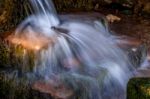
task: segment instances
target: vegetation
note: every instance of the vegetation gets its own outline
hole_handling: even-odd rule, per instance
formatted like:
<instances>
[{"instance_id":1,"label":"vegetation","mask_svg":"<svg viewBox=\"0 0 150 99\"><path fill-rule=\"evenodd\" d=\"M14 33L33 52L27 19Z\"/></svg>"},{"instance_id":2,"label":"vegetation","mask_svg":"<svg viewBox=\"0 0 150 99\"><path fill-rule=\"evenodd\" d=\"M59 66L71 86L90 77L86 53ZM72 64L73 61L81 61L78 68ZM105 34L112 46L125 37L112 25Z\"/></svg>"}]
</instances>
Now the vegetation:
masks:
<instances>
[{"instance_id":1,"label":"vegetation","mask_svg":"<svg viewBox=\"0 0 150 99\"><path fill-rule=\"evenodd\" d=\"M50 97L52 97L47 94L41 93L37 91L31 89L30 85L25 78L18 78L16 73L10 73L8 77L8 72L6 76L4 73L0 73L0 98L3 99L50 99Z\"/></svg>"},{"instance_id":2,"label":"vegetation","mask_svg":"<svg viewBox=\"0 0 150 99\"><path fill-rule=\"evenodd\" d=\"M1 41L0 44L0 98L5 99L49 99L50 96L46 94L41 93L37 91L33 90L32 89L30 86L31 81L29 81L33 79L27 79L26 71L27 72L29 72L33 70L34 64L34 55L32 51L27 51L26 55L27 59L26 62L28 62L26 65L24 62L24 50L20 45L16 46L11 45L5 41Z\"/></svg>"},{"instance_id":3,"label":"vegetation","mask_svg":"<svg viewBox=\"0 0 150 99\"><path fill-rule=\"evenodd\" d=\"M1 0L0 3L2 6L0 6L0 33L2 33L9 30L9 31L15 28L16 26L17 25L23 20L26 15L25 11L24 6L21 5L25 5L26 0L18 0L20 1L16 0Z\"/></svg>"},{"instance_id":4,"label":"vegetation","mask_svg":"<svg viewBox=\"0 0 150 99\"><path fill-rule=\"evenodd\" d=\"M18 69L22 71L31 71L34 66L34 53L31 51L27 51L27 49L25 53L25 49L21 46L19 45L15 46L10 44L9 42L5 41L0 41L0 69L5 69L9 68ZM26 60L27 63L25 63L29 66L25 66L24 60Z\"/></svg>"},{"instance_id":5,"label":"vegetation","mask_svg":"<svg viewBox=\"0 0 150 99\"><path fill-rule=\"evenodd\" d=\"M130 80L128 84L127 93L127 99L150 99L150 78L134 78Z\"/></svg>"}]
</instances>

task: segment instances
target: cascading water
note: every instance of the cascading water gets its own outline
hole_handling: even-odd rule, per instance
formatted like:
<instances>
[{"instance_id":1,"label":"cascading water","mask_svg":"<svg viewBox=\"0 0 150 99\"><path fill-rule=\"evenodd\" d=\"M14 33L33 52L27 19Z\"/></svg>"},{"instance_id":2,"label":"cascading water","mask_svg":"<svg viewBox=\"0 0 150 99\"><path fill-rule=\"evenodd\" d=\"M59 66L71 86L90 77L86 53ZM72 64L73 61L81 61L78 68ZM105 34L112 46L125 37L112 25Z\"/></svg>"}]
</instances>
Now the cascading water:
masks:
<instances>
[{"instance_id":1,"label":"cascading water","mask_svg":"<svg viewBox=\"0 0 150 99\"><path fill-rule=\"evenodd\" d=\"M44 79L43 83L48 84L47 88L41 88L39 83L34 85L34 88L39 90L43 92L46 92L50 94L55 97L63 99L125 99L126 86L128 79L132 76L131 69L132 71L131 65L123 51L118 47L115 41L112 36L109 32L106 27L103 26L101 22L97 21L88 21L60 20L56 13L55 9L51 0L30 0L34 13L25 20L17 29L14 37L11 41L16 44L20 44L28 49L34 50L36 58L35 59L35 66L33 72L33 74Z\"/></svg>"}]
</instances>

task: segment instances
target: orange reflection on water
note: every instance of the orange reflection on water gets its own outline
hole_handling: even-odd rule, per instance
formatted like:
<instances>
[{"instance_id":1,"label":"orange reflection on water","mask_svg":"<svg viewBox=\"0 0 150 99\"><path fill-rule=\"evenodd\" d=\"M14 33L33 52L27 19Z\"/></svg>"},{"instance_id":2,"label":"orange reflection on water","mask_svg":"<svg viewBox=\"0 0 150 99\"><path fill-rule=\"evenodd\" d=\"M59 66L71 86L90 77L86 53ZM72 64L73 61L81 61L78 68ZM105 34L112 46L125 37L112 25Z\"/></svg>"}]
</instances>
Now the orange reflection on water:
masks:
<instances>
[{"instance_id":1,"label":"orange reflection on water","mask_svg":"<svg viewBox=\"0 0 150 99\"><path fill-rule=\"evenodd\" d=\"M6 39L12 43L12 44L21 45L25 48L31 50L39 50L43 48L47 48L49 44L50 45L53 45L54 43L55 38L54 40L55 36L53 39L45 36L29 37L31 38L25 37L20 37L12 35L10 36Z\"/></svg>"}]
</instances>

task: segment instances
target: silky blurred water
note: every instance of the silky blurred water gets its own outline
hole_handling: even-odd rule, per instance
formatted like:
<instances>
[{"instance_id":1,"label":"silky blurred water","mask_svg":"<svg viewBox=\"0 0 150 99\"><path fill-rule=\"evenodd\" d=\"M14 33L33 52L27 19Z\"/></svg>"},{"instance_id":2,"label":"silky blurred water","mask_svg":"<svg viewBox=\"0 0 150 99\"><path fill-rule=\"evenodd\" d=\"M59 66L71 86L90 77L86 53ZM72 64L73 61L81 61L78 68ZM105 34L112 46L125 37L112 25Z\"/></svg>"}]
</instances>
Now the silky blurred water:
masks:
<instances>
[{"instance_id":1,"label":"silky blurred water","mask_svg":"<svg viewBox=\"0 0 150 99\"><path fill-rule=\"evenodd\" d=\"M117 46L116 42L106 26L100 21L78 20L61 20L57 14L54 6L51 0L30 0L31 6L33 8L32 15L27 18L20 24L16 30L15 37L18 40L14 40L14 43L18 43L25 47L26 49L30 49L34 50L35 56L35 65L34 69L32 73L38 77L41 77L46 82L52 81L50 86L54 87L58 84L63 85L72 91L73 91L73 97L77 97L80 99L125 99L126 87L127 83L129 79L132 75L131 71L132 67L125 53ZM67 99L67 97L64 98L63 96L67 96L68 93L63 92L64 90L60 88L61 92L60 91L57 97L63 97L63 99ZM57 81L54 80L57 79Z\"/></svg>"}]
</instances>

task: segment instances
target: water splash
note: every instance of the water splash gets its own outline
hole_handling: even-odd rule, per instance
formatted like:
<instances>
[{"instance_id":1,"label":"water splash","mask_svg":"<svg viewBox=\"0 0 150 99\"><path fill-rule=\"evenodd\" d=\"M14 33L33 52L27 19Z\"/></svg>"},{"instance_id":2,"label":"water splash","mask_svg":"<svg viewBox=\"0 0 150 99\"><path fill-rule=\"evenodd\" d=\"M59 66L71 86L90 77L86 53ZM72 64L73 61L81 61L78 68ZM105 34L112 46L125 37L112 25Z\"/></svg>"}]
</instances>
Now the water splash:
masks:
<instances>
[{"instance_id":1,"label":"water splash","mask_svg":"<svg viewBox=\"0 0 150 99\"><path fill-rule=\"evenodd\" d=\"M51 0L30 0L31 4L34 9L34 13L21 23L17 29L15 35L11 40L14 44L20 44L26 48L34 51L36 56L35 61L35 66L33 72L36 76L41 77L48 85L44 84L42 88L38 84L34 86L36 90L37 89L44 92L50 93L52 96L64 99L71 97L82 99L125 99L126 85L128 80L131 75L131 71L132 69L130 63L127 58L123 51L117 46L116 41L112 37L108 30L101 22L97 21L82 21L60 20L56 13L55 9Z\"/></svg>"}]
</instances>

